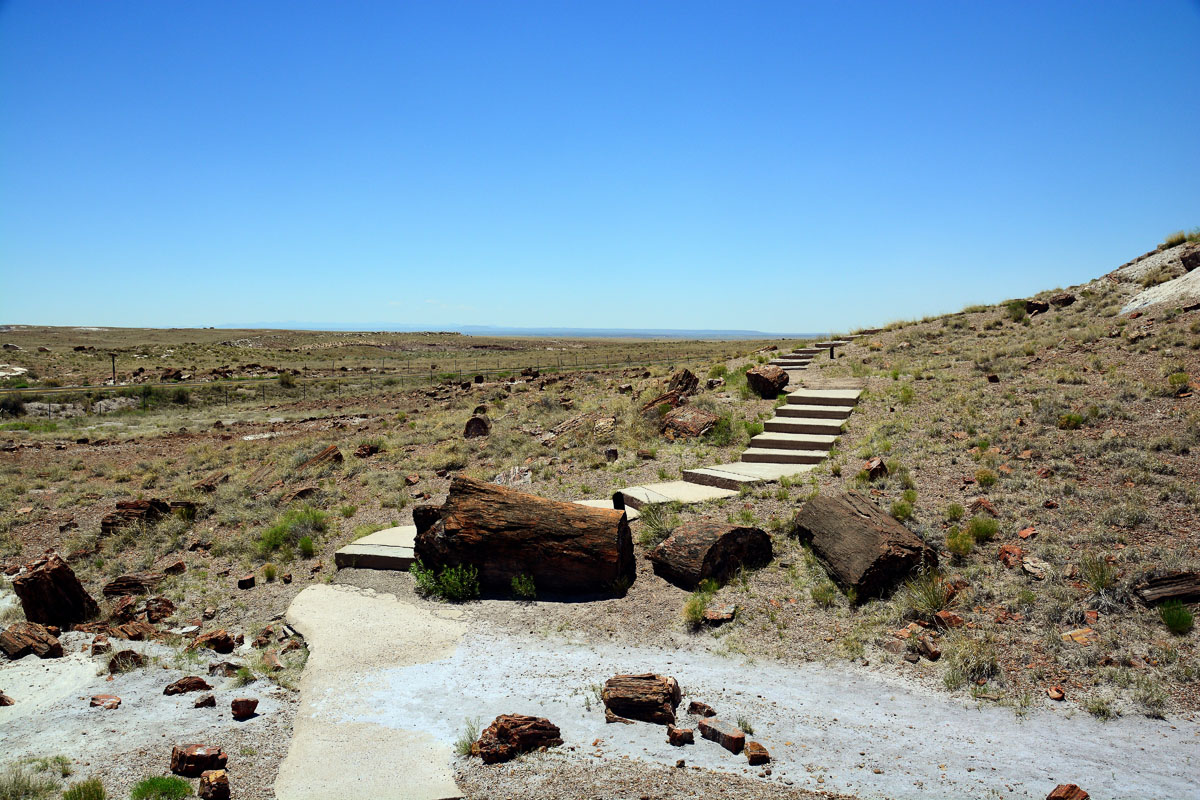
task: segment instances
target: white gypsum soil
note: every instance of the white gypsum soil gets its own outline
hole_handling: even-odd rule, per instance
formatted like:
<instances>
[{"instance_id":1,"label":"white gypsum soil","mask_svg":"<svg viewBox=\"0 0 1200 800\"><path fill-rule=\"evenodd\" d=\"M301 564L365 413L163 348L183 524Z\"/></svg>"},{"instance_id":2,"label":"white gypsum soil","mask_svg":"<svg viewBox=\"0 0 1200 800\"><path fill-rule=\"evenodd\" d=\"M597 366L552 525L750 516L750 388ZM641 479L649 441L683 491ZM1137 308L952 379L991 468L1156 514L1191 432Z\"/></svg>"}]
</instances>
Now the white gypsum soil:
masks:
<instances>
[{"instance_id":1,"label":"white gypsum soil","mask_svg":"<svg viewBox=\"0 0 1200 800\"><path fill-rule=\"evenodd\" d=\"M463 732L466 718L486 725L499 713L543 715L562 728L564 744L549 757L589 761L632 758L652 764L671 764L684 757L689 765L793 787L846 793L865 798L924 798L935 796L1041 798L1059 782L1077 782L1097 797L1196 797L1200 747L1200 727L1194 723L1131 716L1107 722L1049 703L1020 716L1008 708L972 705L918 688L914 683L847 664L786 666L690 649L674 650L512 635L472 621L469 609L465 617L468 629L450 653L416 665L380 666L376 660L369 678L344 687L331 714L341 723L418 731L448 746ZM744 717L773 757L770 776L697 735L697 744L678 749L667 744L664 726L606 724L596 690L615 673L656 672L676 676L685 691L679 724L691 727L697 721L683 714L690 699L705 701L732 723ZM381 594L400 616L412 613L409 604ZM388 649L388 643L377 639L367 647Z\"/></svg>"}]
</instances>

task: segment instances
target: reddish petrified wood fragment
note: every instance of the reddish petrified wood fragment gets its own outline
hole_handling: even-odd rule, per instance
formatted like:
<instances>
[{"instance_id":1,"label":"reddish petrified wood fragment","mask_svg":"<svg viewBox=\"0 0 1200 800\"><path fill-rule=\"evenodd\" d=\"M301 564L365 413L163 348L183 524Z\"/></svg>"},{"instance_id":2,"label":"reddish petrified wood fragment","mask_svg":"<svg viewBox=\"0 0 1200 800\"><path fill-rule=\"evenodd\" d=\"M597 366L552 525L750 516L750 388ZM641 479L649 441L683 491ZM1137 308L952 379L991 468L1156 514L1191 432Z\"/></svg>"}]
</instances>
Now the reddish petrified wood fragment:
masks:
<instances>
[{"instance_id":1,"label":"reddish petrified wood fragment","mask_svg":"<svg viewBox=\"0 0 1200 800\"><path fill-rule=\"evenodd\" d=\"M699 731L704 738L715 742L736 755L742 752L745 747L745 733L735 725L723 721L715 717L701 719L698 725Z\"/></svg>"},{"instance_id":2,"label":"reddish petrified wood fragment","mask_svg":"<svg viewBox=\"0 0 1200 800\"><path fill-rule=\"evenodd\" d=\"M26 620L46 625L56 625L65 628L75 623L83 622L99 615L99 606L83 587L69 566L54 552L29 563L13 582L13 590L21 601Z\"/></svg>"},{"instance_id":3,"label":"reddish petrified wood fragment","mask_svg":"<svg viewBox=\"0 0 1200 800\"><path fill-rule=\"evenodd\" d=\"M523 753L563 744L560 729L547 719L517 714L499 715L482 733L478 741L472 745L472 754L481 757L484 762L490 764L508 761Z\"/></svg>"},{"instance_id":4,"label":"reddish petrified wood fragment","mask_svg":"<svg viewBox=\"0 0 1200 800\"><path fill-rule=\"evenodd\" d=\"M662 724L674 724L676 720L675 709L682 698L678 682L672 677L649 673L614 676L606 681L601 697L607 709L620 716L636 720Z\"/></svg>"}]
</instances>

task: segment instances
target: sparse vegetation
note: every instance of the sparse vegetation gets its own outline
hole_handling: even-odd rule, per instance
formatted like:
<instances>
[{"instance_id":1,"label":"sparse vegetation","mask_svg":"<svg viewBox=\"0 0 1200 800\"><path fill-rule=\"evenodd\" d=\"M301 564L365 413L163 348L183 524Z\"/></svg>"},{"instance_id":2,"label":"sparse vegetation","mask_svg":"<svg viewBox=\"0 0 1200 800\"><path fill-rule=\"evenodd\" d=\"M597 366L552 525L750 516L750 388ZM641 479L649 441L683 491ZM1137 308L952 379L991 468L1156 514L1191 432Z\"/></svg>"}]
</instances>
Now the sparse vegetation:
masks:
<instances>
[{"instance_id":1,"label":"sparse vegetation","mask_svg":"<svg viewBox=\"0 0 1200 800\"><path fill-rule=\"evenodd\" d=\"M1193 613L1178 600L1171 600L1160 605L1158 609L1160 618L1166 627L1174 634L1183 635L1191 631L1193 626Z\"/></svg>"},{"instance_id":2,"label":"sparse vegetation","mask_svg":"<svg viewBox=\"0 0 1200 800\"><path fill-rule=\"evenodd\" d=\"M191 784L185 779L173 776L151 776L140 781L131 789L130 800L180 800L193 794Z\"/></svg>"},{"instance_id":3,"label":"sparse vegetation","mask_svg":"<svg viewBox=\"0 0 1200 800\"><path fill-rule=\"evenodd\" d=\"M62 796L63 800L107 800L107 792L101 780L97 778L90 778L85 780L74 783L64 791Z\"/></svg>"},{"instance_id":4,"label":"sparse vegetation","mask_svg":"<svg viewBox=\"0 0 1200 800\"><path fill-rule=\"evenodd\" d=\"M321 510L309 505L305 505L299 508L288 509L275 523L262 533L259 542L259 553L264 557L283 548L289 549L296 547L302 538L311 538L326 531L328 527L328 516Z\"/></svg>"},{"instance_id":5,"label":"sparse vegetation","mask_svg":"<svg viewBox=\"0 0 1200 800\"><path fill-rule=\"evenodd\" d=\"M511 587L513 595L520 599L533 601L537 597L536 588L534 580L532 576L524 574L512 576L511 583Z\"/></svg>"},{"instance_id":6,"label":"sparse vegetation","mask_svg":"<svg viewBox=\"0 0 1200 800\"><path fill-rule=\"evenodd\" d=\"M427 596L432 596L451 602L464 602L479 597L480 587L477 568L471 565L444 566L435 574L433 570L428 568L418 559L412 565L409 570L420 593Z\"/></svg>"},{"instance_id":7,"label":"sparse vegetation","mask_svg":"<svg viewBox=\"0 0 1200 800\"><path fill-rule=\"evenodd\" d=\"M480 718L465 718L464 723L463 730L455 740L454 745L454 750L457 755L464 757L471 755L473 745L478 741L480 733Z\"/></svg>"}]
</instances>

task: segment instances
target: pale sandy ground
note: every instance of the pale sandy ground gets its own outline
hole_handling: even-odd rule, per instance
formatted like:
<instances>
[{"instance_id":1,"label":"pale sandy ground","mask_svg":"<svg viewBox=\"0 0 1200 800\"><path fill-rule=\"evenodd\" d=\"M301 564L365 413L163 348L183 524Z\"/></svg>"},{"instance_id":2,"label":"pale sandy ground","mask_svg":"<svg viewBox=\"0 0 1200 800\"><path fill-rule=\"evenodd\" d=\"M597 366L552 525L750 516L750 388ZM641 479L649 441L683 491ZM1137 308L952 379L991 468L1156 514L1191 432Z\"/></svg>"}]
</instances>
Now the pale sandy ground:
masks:
<instances>
[{"instance_id":1,"label":"pale sandy ground","mask_svg":"<svg viewBox=\"0 0 1200 800\"><path fill-rule=\"evenodd\" d=\"M558 637L517 637L473 620L469 605L460 619L446 620L447 633L430 630L430 612L388 595L341 587L318 587L320 614L327 622L339 618L341 605L360 615L366 602L373 617L370 632L356 638L340 634L336 657L322 657L322 635L309 636L312 649L297 728L307 713L313 725L358 731L387 729L419 736L431 763L444 758L469 717L485 724L500 713L526 713L549 718L563 729L564 747L540 759L596 764L632 760L649 766L687 764L776 786L838 792L869 798L985 797L1042 798L1059 782L1077 782L1097 797L1179 798L1200 796L1200 725L1132 716L1105 723L1050 704L1019 717L1010 709L971 705L921 689L902 679L842 663L793 667L726 657L696 648L671 650L573 641ZM684 687L685 698L707 701L729 720L745 717L775 758L769 776L706 740L682 749L668 745L661 725L606 725L595 691L612 674L645 671L673 674ZM320 763L314 752L306 752L304 764ZM426 655L421 653L423 639L431 642ZM446 796L418 793L393 796Z\"/></svg>"}]
</instances>

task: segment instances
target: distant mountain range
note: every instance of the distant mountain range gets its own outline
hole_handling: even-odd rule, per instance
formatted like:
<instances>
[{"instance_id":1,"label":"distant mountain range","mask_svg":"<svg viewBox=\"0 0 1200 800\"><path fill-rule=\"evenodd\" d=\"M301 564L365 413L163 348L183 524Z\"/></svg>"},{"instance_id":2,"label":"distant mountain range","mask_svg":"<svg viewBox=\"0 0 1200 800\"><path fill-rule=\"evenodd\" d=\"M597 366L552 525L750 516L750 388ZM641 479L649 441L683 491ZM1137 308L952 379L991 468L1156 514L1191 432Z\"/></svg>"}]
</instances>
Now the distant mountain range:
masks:
<instances>
[{"instance_id":1,"label":"distant mountain range","mask_svg":"<svg viewBox=\"0 0 1200 800\"><path fill-rule=\"evenodd\" d=\"M478 336L558 337L567 338L644 338L732 340L743 339L802 339L824 337L827 333L819 332L797 333L778 333L747 330L622 328L513 327L477 325L456 325L437 327L410 325L399 325L394 323L368 322L352 324L332 323L323 324L288 321L265 323L228 324L215 326L220 329L265 329L286 330L411 332L436 330Z\"/></svg>"}]
</instances>

